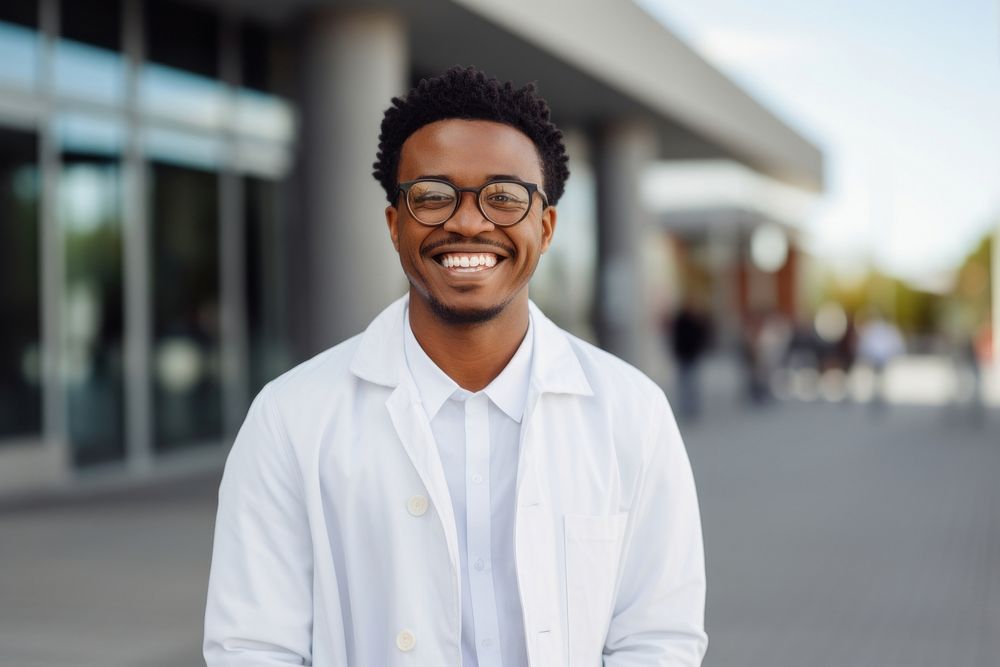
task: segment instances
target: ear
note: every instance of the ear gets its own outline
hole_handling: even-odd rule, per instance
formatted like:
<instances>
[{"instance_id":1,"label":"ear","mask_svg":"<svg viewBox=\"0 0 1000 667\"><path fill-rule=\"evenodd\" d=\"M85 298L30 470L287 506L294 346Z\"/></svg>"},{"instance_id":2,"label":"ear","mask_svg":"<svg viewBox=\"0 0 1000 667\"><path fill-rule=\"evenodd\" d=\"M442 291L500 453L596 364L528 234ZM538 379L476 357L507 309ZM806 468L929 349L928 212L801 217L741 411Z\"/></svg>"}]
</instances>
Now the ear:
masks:
<instances>
[{"instance_id":1,"label":"ear","mask_svg":"<svg viewBox=\"0 0 1000 667\"><path fill-rule=\"evenodd\" d=\"M557 222L557 210L553 205L543 210L541 221L542 227L542 236L541 253L546 252L550 245L554 234Z\"/></svg>"},{"instance_id":2,"label":"ear","mask_svg":"<svg viewBox=\"0 0 1000 667\"><path fill-rule=\"evenodd\" d=\"M390 205L386 207L385 212L386 221L392 243L397 253L399 252L398 225L398 209L394 206Z\"/></svg>"}]
</instances>

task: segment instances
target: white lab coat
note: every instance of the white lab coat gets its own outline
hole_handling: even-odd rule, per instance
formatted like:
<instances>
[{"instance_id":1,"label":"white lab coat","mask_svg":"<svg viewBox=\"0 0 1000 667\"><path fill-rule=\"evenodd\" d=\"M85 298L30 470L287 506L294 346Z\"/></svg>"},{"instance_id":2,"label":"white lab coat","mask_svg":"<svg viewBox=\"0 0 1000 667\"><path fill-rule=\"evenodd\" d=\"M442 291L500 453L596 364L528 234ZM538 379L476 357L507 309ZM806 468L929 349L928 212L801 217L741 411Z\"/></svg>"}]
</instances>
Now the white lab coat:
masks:
<instances>
[{"instance_id":1,"label":"white lab coat","mask_svg":"<svg viewBox=\"0 0 1000 667\"><path fill-rule=\"evenodd\" d=\"M305 664L319 667L460 666L460 567L455 524L446 481L429 425L403 356L404 297L387 308L363 333L327 351L271 382L256 398L228 458L221 486L205 623L204 654L209 667ZM634 368L557 328L532 304L535 339L531 382L522 427L516 488L515 555L529 661L532 666L699 666L708 642L703 628L705 585L701 528L693 478L677 427L661 389Z\"/></svg>"}]
</instances>

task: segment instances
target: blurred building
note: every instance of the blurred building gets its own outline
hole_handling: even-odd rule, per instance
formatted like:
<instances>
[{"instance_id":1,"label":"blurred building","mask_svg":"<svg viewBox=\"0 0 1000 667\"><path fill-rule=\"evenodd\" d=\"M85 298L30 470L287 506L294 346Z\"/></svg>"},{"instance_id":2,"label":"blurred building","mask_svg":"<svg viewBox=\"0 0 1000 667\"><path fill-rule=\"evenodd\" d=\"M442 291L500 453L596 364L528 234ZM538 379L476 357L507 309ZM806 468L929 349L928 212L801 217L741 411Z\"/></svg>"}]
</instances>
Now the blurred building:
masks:
<instances>
[{"instance_id":1,"label":"blurred building","mask_svg":"<svg viewBox=\"0 0 1000 667\"><path fill-rule=\"evenodd\" d=\"M673 289L710 305L718 336L723 343L736 341L748 325L763 318L777 317L789 323L809 318L803 263L809 261L798 241L802 224L808 220L817 198L815 194L784 184L730 160L687 160L659 163L647 170L644 182L644 197L653 212L657 228L670 238L678 276L673 282ZM679 294L670 299L675 303L682 301Z\"/></svg>"},{"instance_id":2,"label":"blurred building","mask_svg":"<svg viewBox=\"0 0 1000 667\"><path fill-rule=\"evenodd\" d=\"M651 161L726 158L797 188L819 190L822 178L821 154L637 7L624 0L534 0L325 1L321 0L3 0L0 17L0 493L57 486L108 474L116 478L219 465L253 395L265 381L302 359L357 332L406 286L383 225L384 196L370 175L381 114L389 99L420 78L456 64L474 64L503 79L537 82L568 135L574 175L560 210L559 234L533 285L534 296L558 321L642 365L646 283L640 266L652 219L640 196L640 178Z\"/></svg>"}]
</instances>

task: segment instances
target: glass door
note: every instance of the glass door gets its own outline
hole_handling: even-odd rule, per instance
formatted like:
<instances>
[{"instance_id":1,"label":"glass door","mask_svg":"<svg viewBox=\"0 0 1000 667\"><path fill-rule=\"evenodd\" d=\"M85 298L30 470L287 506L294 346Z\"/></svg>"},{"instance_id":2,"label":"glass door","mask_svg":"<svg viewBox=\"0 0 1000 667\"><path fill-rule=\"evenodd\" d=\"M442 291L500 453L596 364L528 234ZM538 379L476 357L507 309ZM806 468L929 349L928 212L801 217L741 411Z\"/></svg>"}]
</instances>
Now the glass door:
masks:
<instances>
[{"instance_id":1,"label":"glass door","mask_svg":"<svg viewBox=\"0 0 1000 667\"><path fill-rule=\"evenodd\" d=\"M155 448L159 452L197 444L217 444L223 432L220 316L219 177L216 173L153 161L150 168L150 198L153 327L152 364Z\"/></svg>"},{"instance_id":2,"label":"glass door","mask_svg":"<svg viewBox=\"0 0 1000 667\"><path fill-rule=\"evenodd\" d=\"M20 436L36 435L41 432L42 412L41 408L40 361L41 318L39 258L39 176L37 156L37 134L0 128L0 323L0 442Z\"/></svg>"},{"instance_id":3,"label":"glass door","mask_svg":"<svg viewBox=\"0 0 1000 667\"><path fill-rule=\"evenodd\" d=\"M67 153L63 155L59 184L59 216L65 262L62 322L62 369L67 415L67 430L75 465L85 465L123 459L125 455L124 422L123 360L124 328L122 226L120 211L121 193L121 169L118 159Z\"/></svg>"}]
</instances>

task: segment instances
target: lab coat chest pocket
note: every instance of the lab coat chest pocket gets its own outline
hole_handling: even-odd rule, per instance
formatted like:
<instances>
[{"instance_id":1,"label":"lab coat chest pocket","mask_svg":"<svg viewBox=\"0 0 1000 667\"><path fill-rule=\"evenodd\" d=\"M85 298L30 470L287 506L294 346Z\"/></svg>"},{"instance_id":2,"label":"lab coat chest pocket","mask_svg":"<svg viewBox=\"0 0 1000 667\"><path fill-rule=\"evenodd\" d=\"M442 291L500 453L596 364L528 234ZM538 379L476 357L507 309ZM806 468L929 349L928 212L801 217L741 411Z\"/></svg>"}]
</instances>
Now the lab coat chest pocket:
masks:
<instances>
[{"instance_id":1,"label":"lab coat chest pocket","mask_svg":"<svg viewBox=\"0 0 1000 667\"><path fill-rule=\"evenodd\" d=\"M606 633L613 608L613 598L628 513L608 515L565 515L565 540L567 615L570 664L576 667L601 664L601 657Z\"/></svg>"}]
</instances>

